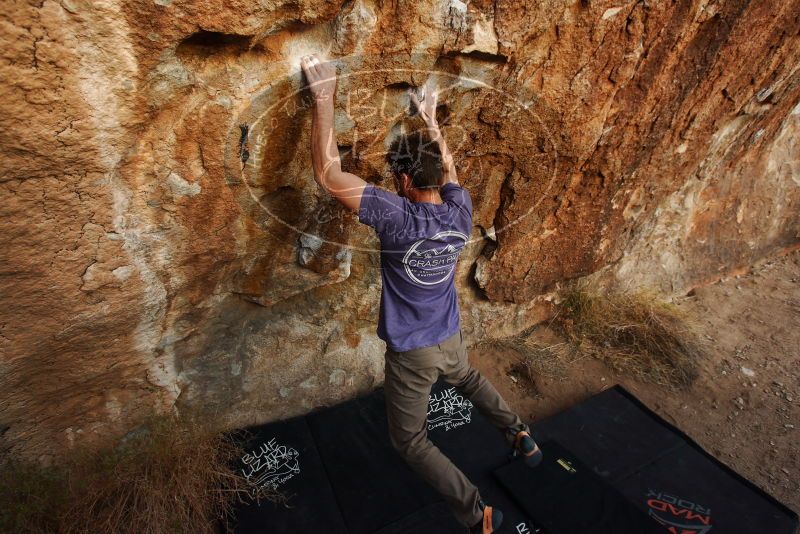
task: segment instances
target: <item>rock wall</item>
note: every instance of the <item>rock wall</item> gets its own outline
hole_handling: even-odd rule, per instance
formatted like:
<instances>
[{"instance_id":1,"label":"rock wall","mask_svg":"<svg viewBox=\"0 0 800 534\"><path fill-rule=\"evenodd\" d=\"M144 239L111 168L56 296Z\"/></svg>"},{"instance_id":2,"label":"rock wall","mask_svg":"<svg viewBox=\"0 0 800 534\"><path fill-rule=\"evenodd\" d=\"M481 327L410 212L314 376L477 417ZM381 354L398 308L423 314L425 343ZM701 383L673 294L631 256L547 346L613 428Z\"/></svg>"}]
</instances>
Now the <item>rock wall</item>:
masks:
<instances>
[{"instance_id":1,"label":"rock wall","mask_svg":"<svg viewBox=\"0 0 800 534\"><path fill-rule=\"evenodd\" d=\"M408 103L406 90L434 76L442 90L440 112L463 182L475 200L475 231L457 271L464 329L472 339L510 334L547 317L552 293L561 282L592 274L624 287L649 286L675 293L800 242L800 0L572 1L312 1L47 0L12 2L2 14L1 117L3 253L0 268L0 449L49 455L78 441L120 435L151 410L200 409L217 418L222 426L248 424L296 414L374 388L383 380L383 345L374 334L380 285L376 242L370 231L318 190L311 176L308 95L303 92L298 58L312 51L336 60L340 76L336 107L337 140L345 167L370 181L390 187L381 153L401 128Z\"/></svg>"}]
</instances>

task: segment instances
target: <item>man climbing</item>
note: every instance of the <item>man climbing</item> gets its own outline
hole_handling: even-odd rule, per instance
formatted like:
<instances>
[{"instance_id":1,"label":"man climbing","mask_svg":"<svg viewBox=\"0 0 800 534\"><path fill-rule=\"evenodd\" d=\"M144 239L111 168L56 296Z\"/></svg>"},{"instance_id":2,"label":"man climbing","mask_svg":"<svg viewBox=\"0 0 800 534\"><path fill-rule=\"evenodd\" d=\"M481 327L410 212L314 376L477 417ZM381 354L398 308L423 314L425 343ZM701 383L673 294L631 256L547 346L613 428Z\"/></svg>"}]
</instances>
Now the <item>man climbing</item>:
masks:
<instances>
[{"instance_id":1,"label":"man climbing","mask_svg":"<svg viewBox=\"0 0 800 534\"><path fill-rule=\"evenodd\" d=\"M374 228L381 242L382 287L377 335L386 342L385 365L385 397L391 443L411 467L444 497L459 521L475 533L493 533L503 520L501 512L484 503L477 488L427 437L427 411L431 387L440 376L466 396L504 434L515 451L524 456L528 465L535 466L541 459L541 452L521 419L511 411L496 389L468 363L466 341L461 330L454 276L457 259L472 230L472 203L468 192L458 184L454 162L436 120L437 95L430 86L420 100L413 92L409 96L425 126L418 132L405 133L395 140L386 156L398 194L377 187L342 169L333 126L336 68L313 55L302 57L301 65L315 102L312 123L312 159L315 181L349 209L357 213L359 221Z\"/></svg>"}]
</instances>

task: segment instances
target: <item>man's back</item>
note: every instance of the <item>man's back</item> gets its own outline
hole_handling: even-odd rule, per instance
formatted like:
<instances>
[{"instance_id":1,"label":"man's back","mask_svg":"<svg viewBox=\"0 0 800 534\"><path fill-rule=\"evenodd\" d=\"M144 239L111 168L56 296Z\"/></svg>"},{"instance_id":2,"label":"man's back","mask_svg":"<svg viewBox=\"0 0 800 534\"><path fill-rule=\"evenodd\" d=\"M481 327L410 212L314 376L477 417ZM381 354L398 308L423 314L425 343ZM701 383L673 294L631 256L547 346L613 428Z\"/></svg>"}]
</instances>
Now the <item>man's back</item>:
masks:
<instances>
[{"instance_id":1,"label":"man's back","mask_svg":"<svg viewBox=\"0 0 800 534\"><path fill-rule=\"evenodd\" d=\"M360 221L375 228L381 243L382 289L378 333L392 350L402 352L435 344L458 332L460 325L458 303L454 282L455 267L460 253L468 240L472 226L472 203L468 192L457 184L449 183L441 186L440 193L443 203L415 202L369 184L364 190L358 215Z\"/></svg>"},{"instance_id":2,"label":"man's back","mask_svg":"<svg viewBox=\"0 0 800 534\"><path fill-rule=\"evenodd\" d=\"M530 435L529 428L511 410L493 386L468 362L467 343L461 330L454 276L458 255L465 245L472 228L472 204L468 193L459 186L454 161L436 121L437 90L423 90L422 103L414 92L408 95L428 131L399 135L390 145L386 159L400 195L375 187L357 176L342 170L338 151L330 149L335 141L333 99L336 77L335 69L312 55L303 57L302 67L315 101L312 125L312 162L315 180L347 208L358 212L359 220L375 228L381 242L382 289L378 335L387 342L384 388L390 441L411 468L442 495L461 524L469 528L469 533L492 534L502 524L502 513L483 502L477 487L427 438L427 415L431 386L440 376L466 396L506 437L514 450L523 453L533 466L541 460L541 453Z\"/></svg>"}]
</instances>

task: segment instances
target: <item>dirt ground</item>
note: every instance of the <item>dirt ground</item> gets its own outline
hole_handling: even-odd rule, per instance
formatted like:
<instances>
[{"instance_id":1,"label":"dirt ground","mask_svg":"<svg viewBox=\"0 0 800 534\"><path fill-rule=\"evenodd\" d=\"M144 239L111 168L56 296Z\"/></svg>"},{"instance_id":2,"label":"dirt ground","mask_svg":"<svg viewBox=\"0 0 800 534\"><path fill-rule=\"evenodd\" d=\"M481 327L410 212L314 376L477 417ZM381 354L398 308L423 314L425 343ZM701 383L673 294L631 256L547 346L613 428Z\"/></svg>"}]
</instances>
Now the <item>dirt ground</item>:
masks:
<instances>
[{"instance_id":1,"label":"dirt ground","mask_svg":"<svg viewBox=\"0 0 800 534\"><path fill-rule=\"evenodd\" d=\"M707 358L700 363L700 375L688 390L678 391L642 382L613 372L603 363L591 357L579 358L550 376L536 375L532 383L518 372L520 355L516 351L476 346L470 350L470 360L496 387L524 419L535 421L559 412L604 389L620 383L661 416L684 431L709 452L796 511L800 511L800 315L800 250L763 261L744 273L700 288L673 302L697 319L699 333L707 342ZM534 334L545 344L559 343L552 331L542 328Z\"/></svg>"}]
</instances>

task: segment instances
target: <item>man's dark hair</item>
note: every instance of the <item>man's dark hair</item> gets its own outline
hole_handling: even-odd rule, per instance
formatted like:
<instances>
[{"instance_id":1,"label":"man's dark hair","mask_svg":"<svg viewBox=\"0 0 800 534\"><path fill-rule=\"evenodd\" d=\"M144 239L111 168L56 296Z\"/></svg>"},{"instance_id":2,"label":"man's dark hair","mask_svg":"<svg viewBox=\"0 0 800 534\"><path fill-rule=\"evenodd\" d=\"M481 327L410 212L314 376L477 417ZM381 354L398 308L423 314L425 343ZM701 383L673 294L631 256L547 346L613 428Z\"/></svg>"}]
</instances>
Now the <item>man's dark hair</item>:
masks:
<instances>
[{"instance_id":1,"label":"man's dark hair","mask_svg":"<svg viewBox=\"0 0 800 534\"><path fill-rule=\"evenodd\" d=\"M421 129L413 132L399 135L391 144L386 156L386 160L392 173L399 178L402 173L408 174L411 178L413 186L419 189L432 188L440 186L442 175L442 158L438 143L432 141L429 135Z\"/></svg>"}]
</instances>

